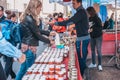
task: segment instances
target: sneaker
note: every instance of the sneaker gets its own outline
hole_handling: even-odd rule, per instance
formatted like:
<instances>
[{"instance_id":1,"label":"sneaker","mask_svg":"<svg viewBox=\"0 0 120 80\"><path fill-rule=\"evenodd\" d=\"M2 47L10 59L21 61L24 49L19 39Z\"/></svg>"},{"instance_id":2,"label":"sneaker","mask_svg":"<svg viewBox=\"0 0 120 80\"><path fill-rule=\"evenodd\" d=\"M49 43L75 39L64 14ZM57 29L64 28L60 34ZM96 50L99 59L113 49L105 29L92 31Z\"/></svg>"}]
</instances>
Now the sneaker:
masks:
<instances>
[{"instance_id":1,"label":"sneaker","mask_svg":"<svg viewBox=\"0 0 120 80\"><path fill-rule=\"evenodd\" d=\"M101 65L98 65L98 70L100 71L104 70L103 69Z\"/></svg>"},{"instance_id":2,"label":"sneaker","mask_svg":"<svg viewBox=\"0 0 120 80\"><path fill-rule=\"evenodd\" d=\"M89 68L93 68L97 67L97 65L92 63L87 67Z\"/></svg>"}]
</instances>

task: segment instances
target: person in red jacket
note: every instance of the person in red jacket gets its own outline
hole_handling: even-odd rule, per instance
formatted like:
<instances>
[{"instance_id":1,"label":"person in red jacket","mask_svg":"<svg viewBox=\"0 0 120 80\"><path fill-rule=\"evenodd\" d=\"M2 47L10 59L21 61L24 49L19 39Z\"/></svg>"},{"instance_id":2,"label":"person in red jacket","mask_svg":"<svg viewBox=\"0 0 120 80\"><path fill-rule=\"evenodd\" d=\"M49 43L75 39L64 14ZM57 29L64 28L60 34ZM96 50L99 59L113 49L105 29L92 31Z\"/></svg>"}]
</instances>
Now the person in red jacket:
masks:
<instances>
[{"instance_id":1,"label":"person in red jacket","mask_svg":"<svg viewBox=\"0 0 120 80\"><path fill-rule=\"evenodd\" d=\"M58 27L57 31L58 33L62 33L66 31L66 27L65 26L62 26ZM64 21L63 15L64 14L60 12L58 15L58 21L60 22Z\"/></svg>"},{"instance_id":2,"label":"person in red jacket","mask_svg":"<svg viewBox=\"0 0 120 80\"><path fill-rule=\"evenodd\" d=\"M58 20L58 13L54 13L53 16L53 17L52 21L49 22L57 22ZM52 26L52 30L55 31L57 30L58 26L54 25L50 25Z\"/></svg>"},{"instance_id":3,"label":"person in red jacket","mask_svg":"<svg viewBox=\"0 0 120 80\"><path fill-rule=\"evenodd\" d=\"M53 18L52 22L56 22L59 21L61 21L59 22L64 21L63 14L64 13L59 12L61 13L55 13L53 14L54 20ZM66 31L66 30L65 26L60 26L52 25L52 30L57 31L55 32L62 33Z\"/></svg>"}]
</instances>

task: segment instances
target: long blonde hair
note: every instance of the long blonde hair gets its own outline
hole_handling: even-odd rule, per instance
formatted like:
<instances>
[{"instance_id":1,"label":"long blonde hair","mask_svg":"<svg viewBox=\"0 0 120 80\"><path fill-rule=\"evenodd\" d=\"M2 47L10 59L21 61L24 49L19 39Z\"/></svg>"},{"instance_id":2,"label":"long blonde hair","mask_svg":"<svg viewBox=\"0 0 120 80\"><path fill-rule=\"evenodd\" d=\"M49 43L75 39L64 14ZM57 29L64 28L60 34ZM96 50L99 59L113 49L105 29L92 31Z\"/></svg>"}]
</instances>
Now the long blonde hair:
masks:
<instances>
[{"instance_id":1,"label":"long blonde hair","mask_svg":"<svg viewBox=\"0 0 120 80\"><path fill-rule=\"evenodd\" d=\"M30 1L25 11L21 17L20 20L23 21L23 20L27 14L32 16L36 21L37 24L39 24L39 20L38 15L36 12L36 10L38 7L42 7L42 4L40 0L30 0Z\"/></svg>"}]
</instances>

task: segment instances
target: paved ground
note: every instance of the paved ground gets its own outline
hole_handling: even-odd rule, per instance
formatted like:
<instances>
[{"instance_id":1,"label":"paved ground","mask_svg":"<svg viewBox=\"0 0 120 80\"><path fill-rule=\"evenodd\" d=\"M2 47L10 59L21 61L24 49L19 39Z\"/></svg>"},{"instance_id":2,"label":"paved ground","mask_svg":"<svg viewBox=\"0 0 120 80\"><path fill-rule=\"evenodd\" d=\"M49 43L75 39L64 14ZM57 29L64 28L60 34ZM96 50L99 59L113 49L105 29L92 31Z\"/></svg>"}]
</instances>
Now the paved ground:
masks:
<instances>
[{"instance_id":1,"label":"paved ground","mask_svg":"<svg viewBox=\"0 0 120 80\"><path fill-rule=\"evenodd\" d=\"M103 67L103 71L98 71L98 69L97 68L91 69L87 69L85 73L87 77L88 78L84 80L120 80L120 70L119 70L115 67L115 63L113 58L112 61L110 61L109 65L108 63L111 58L110 56L106 56L102 58ZM90 64L91 60L90 59L86 62L89 64Z\"/></svg>"}]
</instances>

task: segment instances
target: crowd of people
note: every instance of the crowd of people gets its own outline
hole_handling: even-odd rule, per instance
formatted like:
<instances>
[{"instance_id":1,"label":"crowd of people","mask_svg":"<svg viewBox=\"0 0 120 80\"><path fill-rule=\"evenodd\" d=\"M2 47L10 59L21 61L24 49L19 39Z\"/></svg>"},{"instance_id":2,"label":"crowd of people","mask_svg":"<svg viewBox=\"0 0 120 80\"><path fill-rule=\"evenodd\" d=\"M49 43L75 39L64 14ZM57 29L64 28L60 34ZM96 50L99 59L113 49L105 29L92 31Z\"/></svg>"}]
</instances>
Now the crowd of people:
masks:
<instances>
[{"instance_id":1,"label":"crowd of people","mask_svg":"<svg viewBox=\"0 0 120 80\"><path fill-rule=\"evenodd\" d=\"M54 31L61 34L67 31L72 35L75 35L76 34L75 25L74 24L72 25L63 26L59 26L52 24L49 23L61 22L65 20L68 20L69 18L68 16L67 18L63 16L65 15L61 12L58 13L56 12L52 14L50 14L42 21L40 18L40 27L39 25L40 29L50 30L48 31ZM69 27L68 28L68 26L69 26Z\"/></svg>"},{"instance_id":2,"label":"crowd of people","mask_svg":"<svg viewBox=\"0 0 120 80\"><path fill-rule=\"evenodd\" d=\"M20 26L19 31L20 29L20 34L21 40L18 42L16 42L12 39L11 34L10 32L12 27L16 24L19 24L15 21L17 20L17 17L15 13L11 11L6 11L7 16L4 16L4 10L3 6L0 6L0 56L4 56L5 62L6 62L4 70L0 62L0 75L4 75L0 77L0 80L7 80L7 79L10 74L12 78L16 80L21 80L22 78L25 74L27 70L34 62L36 57L35 55L37 50L37 46L39 46L39 41L41 41L51 45L55 43L53 40L49 39L49 35L54 34L56 32L61 34L65 32L66 30L69 31L71 35L76 35L77 37L76 42L75 44L78 57L79 64L78 65L80 66L80 70L82 77L84 74L84 72L87 67L86 63L88 51L87 49L88 47L89 42L90 43L91 49L92 62L91 63L88 67L88 68L92 68L97 67L96 60L96 51L97 49L98 59L98 70L102 71L103 70L102 65L102 55L101 51L102 41L102 33L103 27L102 23L95 10L94 7L89 7L86 9L83 8L82 4L82 0L72 0L72 4L74 9L76 9L76 13L71 17L67 19L66 20L63 16L63 13L54 13L51 18L51 15L49 15L49 21L46 23L50 25L49 26L48 30L43 30L42 25L42 19L39 19L38 16L40 13L42 6L42 4L40 0L30 0L30 1L25 11L20 18L20 23L19 23ZM18 73L16 75L12 69L13 59L13 57L17 58L19 62L20 61L22 63ZM112 19L114 14L112 14L110 21L112 26L109 27L113 28L113 23ZM19 44L19 48L15 47L18 45L16 44ZM106 29L108 28L107 26ZM45 35L47 36L42 36Z\"/></svg>"},{"instance_id":3,"label":"crowd of people","mask_svg":"<svg viewBox=\"0 0 120 80\"><path fill-rule=\"evenodd\" d=\"M39 44L38 42L39 40L49 44L52 44L52 41L47 38L41 34L48 36L53 33L48 31L42 30L40 30L38 26L40 22L39 21L38 15L39 15L41 10L42 4L39 0L30 0L30 1L27 8L21 18L20 26L21 26L19 30L20 30L21 41L20 42L20 50L16 48L16 45L14 45L18 43L12 42L15 40L12 40L11 35L11 29L16 23L16 14L14 12L10 11L6 12L7 16L5 17L3 13L4 13L4 9L1 5L0 8L0 18L1 30L0 28L1 35L0 39L1 43L0 53L4 55L6 55L5 60L6 62L4 71L2 66L0 63L0 74L5 76L0 77L0 80L6 80L9 75L11 75L12 78L16 80L21 80L24 75L29 67L34 63L35 59L35 52L36 54L37 47ZM11 57L15 57L17 58L22 62L21 66L19 70L20 70L17 75L12 71L13 58ZM21 61L21 58L23 58L23 61ZM4 73L5 70L5 75Z\"/></svg>"}]
</instances>

